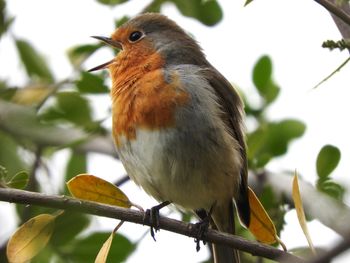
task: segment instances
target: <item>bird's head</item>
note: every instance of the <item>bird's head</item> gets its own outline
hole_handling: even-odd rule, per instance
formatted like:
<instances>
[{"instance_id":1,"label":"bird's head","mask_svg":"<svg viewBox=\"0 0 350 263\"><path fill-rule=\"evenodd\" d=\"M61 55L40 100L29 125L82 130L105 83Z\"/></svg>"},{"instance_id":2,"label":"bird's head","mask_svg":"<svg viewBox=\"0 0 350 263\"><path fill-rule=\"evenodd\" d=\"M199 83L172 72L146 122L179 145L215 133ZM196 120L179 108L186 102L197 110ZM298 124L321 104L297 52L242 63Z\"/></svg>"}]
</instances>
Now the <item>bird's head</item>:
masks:
<instances>
[{"instance_id":1,"label":"bird's head","mask_svg":"<svg viewBox=\"0 0 350 263\"><path fill-rule=\"evenodd\" d=\"M125 58L132 59L141 59L156 52L163 58L166 64L194 64L198 65L205 64L206 61L199 45L180 27L173 21L163 15L155 13L145 13L147 14L142 14L130 20L117 29L110 37L95 36L93 37L109 45L114 48L120 49L120 53L123 53ZM118 55L117 57L108 62L89 70L93 71L109 67L118 62Z\"/></svg>"}]
</instances>

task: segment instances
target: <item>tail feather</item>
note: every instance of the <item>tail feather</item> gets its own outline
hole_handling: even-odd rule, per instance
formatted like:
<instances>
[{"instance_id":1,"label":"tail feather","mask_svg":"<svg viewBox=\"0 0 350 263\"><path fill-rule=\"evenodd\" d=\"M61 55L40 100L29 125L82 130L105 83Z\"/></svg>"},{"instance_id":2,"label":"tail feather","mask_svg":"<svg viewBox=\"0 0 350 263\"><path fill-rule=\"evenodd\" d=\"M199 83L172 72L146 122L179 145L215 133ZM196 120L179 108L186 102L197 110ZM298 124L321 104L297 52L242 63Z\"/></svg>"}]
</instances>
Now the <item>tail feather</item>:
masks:
<instances>
[{"instance_id":1,"label":"tail feather","mask_svg":"<svg viewBox=\"0 0 350 263\"><path fill-rule=\"evenodd\" d=\"M216 204L213 210L212 215L213 220L215 224L215 228L222 232L233 234L235 233L234 212L234 205L232 200L222 205ZM240 263L239 252L231 247L222 245L213 244L213 248L214 260L215 263Z\"/></svg>"}]
</instances>

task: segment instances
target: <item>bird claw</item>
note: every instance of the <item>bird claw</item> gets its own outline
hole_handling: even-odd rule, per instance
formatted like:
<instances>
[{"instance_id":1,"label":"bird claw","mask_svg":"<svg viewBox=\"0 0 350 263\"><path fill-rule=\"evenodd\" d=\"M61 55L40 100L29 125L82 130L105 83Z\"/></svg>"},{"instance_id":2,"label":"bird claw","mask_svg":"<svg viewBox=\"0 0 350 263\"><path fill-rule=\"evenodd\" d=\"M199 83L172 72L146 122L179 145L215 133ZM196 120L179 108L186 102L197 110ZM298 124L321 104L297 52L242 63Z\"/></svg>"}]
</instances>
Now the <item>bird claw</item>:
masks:
<instances>
[{"instance_id":1,"label":"bird claw","mask_svg":"<svg viewBox=\"0 0 350 263\"><path fill-rule=\"evenodd\" d=\"M200 249L200 241L202 241L205 246L206 243L207 242L203 240L209 228L210 220L210 216L208 216L202 220L194 225L195 228L197 228L197 236L194 240L196 244L196 251L198 252Z\"/></svg>"},{"instance_id":2,"label":"bird claw","mask_svg":"<svg viewBox=\"0 0 350 263\"><path fill-rule=\"evenodd\" d=\"M160 230L160 226L159 219L160 216L159 211L164 207L170 204L170 202L169 201L165 201L158 205L146 210L144 216L143 220L144 224L146 224L150 225L150 232L152 237L154 241L156 241L155 234L157 232Z\"/></svg>"}]
</instances>

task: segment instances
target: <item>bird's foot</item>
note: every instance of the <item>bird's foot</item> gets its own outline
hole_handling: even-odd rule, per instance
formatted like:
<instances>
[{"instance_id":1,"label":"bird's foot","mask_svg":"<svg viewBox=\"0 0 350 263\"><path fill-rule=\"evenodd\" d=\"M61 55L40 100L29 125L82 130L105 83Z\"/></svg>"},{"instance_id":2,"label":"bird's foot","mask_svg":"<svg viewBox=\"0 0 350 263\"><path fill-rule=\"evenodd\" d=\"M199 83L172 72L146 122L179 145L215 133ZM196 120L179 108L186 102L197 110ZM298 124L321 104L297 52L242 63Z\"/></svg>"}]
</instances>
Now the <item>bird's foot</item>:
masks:
<instances>
[{"instance_id":1,"label":"bird's foot","mask_svg":"<svg viewBox=\"0 0 350 263\"><path fill-rule=\"evenodd\" d=\"M199 222L193 225L197 228L197 236L194 240L196 244L196 251L198 252L200 249L200 241L202 240L204 245L207 243L203 240L207 231L208 231L210 223L210 215L209 215L203 219Z\"/></svg>"},{"instance_id":2,"label":"bird's foot","mask_svg":"<svg viewBox=\"0 0 350 263\"><path fill-rule=\"evenodd\" d=\"M162 208L170 204L172 202L166 201L165 201L156 206L152 207L151 209L147 209L145 212L144 219L143 217L144 224L149 224L150 226L150 230L152 238L156 241L155 236L155 232L159 231L159 216L160 218L159 212Z\"/></svg>"}]
</instances>

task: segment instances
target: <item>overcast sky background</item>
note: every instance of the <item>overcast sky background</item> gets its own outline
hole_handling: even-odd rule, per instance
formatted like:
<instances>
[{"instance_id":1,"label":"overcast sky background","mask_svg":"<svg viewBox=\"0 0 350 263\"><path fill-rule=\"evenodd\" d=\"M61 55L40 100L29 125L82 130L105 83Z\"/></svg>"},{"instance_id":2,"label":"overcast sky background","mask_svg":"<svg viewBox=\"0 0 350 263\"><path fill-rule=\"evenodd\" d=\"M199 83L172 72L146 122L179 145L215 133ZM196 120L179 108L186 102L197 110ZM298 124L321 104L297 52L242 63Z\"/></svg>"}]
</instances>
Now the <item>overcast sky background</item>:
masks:
<instances>
[{"instance_id":1,"label":"overcast sky background","mask_svg":"<svg viewBox=\"0 0 350 263\"><path fill-rule=\"evenodd\" d=\"M327 11L313 1L297 0L275 0L255 1L247 7L243 7L244 1L220 1L220 3L224 11L224 20L216 26L209 28L190 18L185 18L170 4L165 6L163 12L192 34L200 43L209 60L226 78L235 83L242 89L251 101L258 100L251 81L252 68L258 58L265 54L271 56L274 67L274 78L282 89L278 99L269 110L269 116L275 120L291 117L303 120L307 125L307 130L302 139L292 144L288 156L273 161L268 167L272 171L292 170L297 169L305 179L313 183L316 178L315 162L317 154L323 145L332 144L340 148L342 155L341 163L332 176L350 190L349 171L350 143L348 138L350 133L349 118L350 107L349 98L349 88L350 65L347 66L316 90L311 90L314 86L347 59L348 53L336 51L331 52L321 47L322 42L327 39L339 40L341 36ZM121 17L125 14L134 15L140 11L146 1L134 1L112 8L97 4L92 0L58 1L32 0L28 1L12 0L7 2L9 13L17 17L12 30L12 35L29 40L48 60L58 80L68 78L71 74L72 70L66 56L67 48L81 43L96 43L88 36L97 35L110 35L114 29L114 19ZM194 262L203 260L208 256L205 248L198 253L195 252L195 245L192 239L162 231L157 236L157 244L148 236L128 262ZM0 77L15 85L26 84L25 74L20 70L16 50L10 37L3 37L0 44ZM111 158L94 155L89 160L89 172L112 181L124 172L122 166ZM289 248L307 244L293 211L286 216L289 223L281 237ZM315 244L328 246L340 238L333 232L314 221L310 224L310 232ZM144 207L151 207L156 203L131 182L125 185L123 189L131 199ZM111 59L112 53L107 48L98 52L86 62L86 68L90 68ZM144 227L126 223L120 231L134 240L138 240L146 230ZM93 103L99 103L98 117L106 116L110 103L108 98L95 98ZM56 176L62 173L66 150L56 155L53 164ZM115 220L105 219L95 219L93 228L111 228L110 222L116 224ZM11 205L2 204L0 214L2 219ZM335 262L349 262L350 252L340 257ZM11 222L6 223L13 226Z\"/></svg>"}]
</instances>

